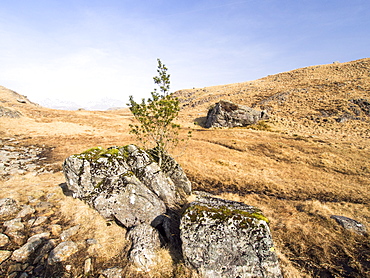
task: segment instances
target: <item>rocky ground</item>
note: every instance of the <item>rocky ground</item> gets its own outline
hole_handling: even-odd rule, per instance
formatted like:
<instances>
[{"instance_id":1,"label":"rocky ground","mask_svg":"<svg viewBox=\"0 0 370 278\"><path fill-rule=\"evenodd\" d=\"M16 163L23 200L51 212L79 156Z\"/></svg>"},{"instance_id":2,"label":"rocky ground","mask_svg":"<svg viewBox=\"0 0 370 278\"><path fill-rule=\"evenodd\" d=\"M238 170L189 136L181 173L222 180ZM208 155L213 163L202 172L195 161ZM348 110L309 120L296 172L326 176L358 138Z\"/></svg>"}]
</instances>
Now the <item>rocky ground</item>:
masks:
<instances>
[{"instance_id":1,"label":"rocky ground","mask_svg":"<svg viewBox=\"0 0 370 278\"><path fill-rule=\"evenodd\" d=\"M74 223L62 215L60 194L41 190L30 192L28 196L19 200L11 198L0 198L0 277L18 278L35 277L83 277L87 276L102 277L119 277L123 269L119 267L108 267L104 269L94 267L95 261L94 256L89 256L102 247L97 239L76 237L80 229L80 225ZM55 165L48 163L49 155L53 148L42 145L25 145L15 138L2 138L0 142L1 146L0 153L0 179L4 181L9 180L16 176L28 179L28 175L39 176L56 172ZM57 191L63 190L56 184Z\"/></svg>"},{"instance_id":2,"label":"rocky ground","mask_svg":"<svg viewBox=\"0 0 370 278\"><path fill-rule=\"evenodd\" d=\"M20 175L24 174L28 172L32 172L36 175L43 173L49 172L53 172L53 166L47 162L48 156L53 149L52 147L47 147L44 145L39 146L37 145L24 145L20 143L20 141L15 138L0 138L0 179L6 179L14 175Z\"/></svg>"}]
</instances>

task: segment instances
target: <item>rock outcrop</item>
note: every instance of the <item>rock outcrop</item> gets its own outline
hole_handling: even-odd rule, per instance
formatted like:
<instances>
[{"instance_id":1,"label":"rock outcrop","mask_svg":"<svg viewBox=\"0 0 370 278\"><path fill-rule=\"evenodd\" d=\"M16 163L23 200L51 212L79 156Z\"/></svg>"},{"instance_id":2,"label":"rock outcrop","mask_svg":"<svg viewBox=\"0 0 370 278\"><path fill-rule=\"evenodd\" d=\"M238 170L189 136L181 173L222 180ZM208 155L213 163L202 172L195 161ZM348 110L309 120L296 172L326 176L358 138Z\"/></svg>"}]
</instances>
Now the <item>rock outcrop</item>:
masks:
<instances>
[{"instance_id":1,"label":"rock outcrop","mask_svg":"<svg viewBox=\"0 0 370 278\"><path fill-rule=\"evenodd\" d=\"M187 198L191 193L191 184L181 168L171 157L167 157L161 169L155 159L155 155L147 153L133 145L123 147L112 147L108 149L98 148L91 149L83 153L71 156L65 160L63 168L67 183L66 189L74 197L84 200L104 217L109 220L115 220L129 229L128 237L132 243L130 254L131 261L142 271L147 271L151 267L156 250L160 245L159 230L162 231L164 240L170 244L179 242L173 238L176 223L170 212L176 210L187 202Z\"/></svg>"},{"instance_id":2,"label":"rock outcrop","mask_svg":"<svg viewBox=\"0 0 370 278\"><path fill-rule=\"evenodd\" d=\"M266 111L259 111L243 105L238 105L228 101L222 100L217 103L208 112L205 126L206 128L215 127L229 127L227 128L236 127L241 127L250 125L258 123L258 121L269 118Z\"/></svg>"},{"instance_id":3,"label":"rock outcrop","mask_svg":"<svg viewBox=\"0 0 370 278\"><path fill-rule=\"evenodd\" d=\"M73 197L81 199L85 201L101 213L107 219L115 219L128 228L136 226L143 223L150 224L158 217L166 212L167 208L175 207L186 203L187 192L183 188L185 183L190 184L188 180L174 181L164 172L149 154L133 145L129 145L125 147L113 147L106 150L99 148L91 149L79 155L73 155L66 159L63 167L67 182L67 189L72 193ZM176 177L179 176L184 177L182 170L179 166L176 170L177 174L172 175Z\"/></svg>"},{"instance_id":4,"label":"rock outcrop","mask_svg":"<svg viewBox=\"0 0 370 278\"><path fill-rule=\"evenodd\" d=\"M274 248L267 220L257 208L240 203L216 198L206 194L200 194L195 201L189 204L182 217L180 227L183 253L186 263L190 266L196 269L204 278L253 277L282 277L276 254L275 255Z\"/></svg>"}]
</instances>

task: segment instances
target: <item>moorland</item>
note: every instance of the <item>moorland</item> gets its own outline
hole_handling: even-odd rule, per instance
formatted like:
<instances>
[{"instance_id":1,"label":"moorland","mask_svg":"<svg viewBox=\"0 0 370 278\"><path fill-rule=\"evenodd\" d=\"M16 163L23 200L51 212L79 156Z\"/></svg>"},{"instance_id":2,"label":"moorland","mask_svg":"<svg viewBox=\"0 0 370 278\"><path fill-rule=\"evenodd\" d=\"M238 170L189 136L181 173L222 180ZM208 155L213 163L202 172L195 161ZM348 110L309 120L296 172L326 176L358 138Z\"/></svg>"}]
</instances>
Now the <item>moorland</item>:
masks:
<instances>
[{"instance_id":1,"label":"moorland","mask_svg":"<svg viewBox=\"0 0 370 278\"><path fill-rule=\"evenodd\" d=\"M188 130L192 131L192 137L179 145L172 153L192 182L193 190L206 191L227 199L243 202L260 208L270 221L270 227L284 277L370 277L370 239L368 235L359 235L340 226L331 216L340 215L355 219L370 228L370 58L349 62L307 67L265 77L257 80L240 83L202 88L185 89L174 93L181 101L181 110L177 120L181 127L180 136L186 138ZM72 111L49 109L34 103L24 96L4 87L0 87L0 148L16 151L26 148L39 148L37 167L40 171L29 170L2 172L0 183L0 198L11 197L23 204L28 204L32 198L44 198L54 196L49 200L56 205L48 212L49 221L62 226L80 225L80 231L74 236L76 241L97 238L101 245L95 256L95 269L108 267L110 262L125 261L122 250L127 250L127 242L121 228L113 223L107 224L98 214L81 201L64 194L60 186L65 182L62 170L62 164L66 157L96 146L109 147L135 143L135 139L129 132L129 124L136 121L128 109L101 111ZM221 99L267 111L270 119L249 127L225 129L221 128L203 128L209 107ZM153 277L190 277L188 271L169 262L163 264ZM75 260L77 265L92 254L86 251L77 254ZM0 265L1 270L7 272L4 266Z\"/></svg>"}]
</instances>

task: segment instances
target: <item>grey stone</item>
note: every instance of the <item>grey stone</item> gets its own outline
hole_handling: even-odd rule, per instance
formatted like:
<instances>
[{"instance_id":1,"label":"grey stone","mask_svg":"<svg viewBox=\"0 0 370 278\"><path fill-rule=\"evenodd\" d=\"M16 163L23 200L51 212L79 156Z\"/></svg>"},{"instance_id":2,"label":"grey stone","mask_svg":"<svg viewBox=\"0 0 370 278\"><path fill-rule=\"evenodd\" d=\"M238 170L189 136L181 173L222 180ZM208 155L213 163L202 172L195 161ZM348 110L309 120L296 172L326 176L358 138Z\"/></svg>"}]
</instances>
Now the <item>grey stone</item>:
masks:
<instances>
[{"instance_id":1,"label":"grey stone","mask_svg":"<svg viewBox=\"0 0 370 278\"><path fill-rule=\"evenodd\" d=\"M19 211L16 217L18 218L21 218L31 215L35 212L35 209L29 205L25 205L20 212Z\"/></svg>"},{"instance_id":2,"label":"grey stone","mask_svg":"<svg viewBox=\"0 0 370 278\"><path fill-rule=\"evenodd\" d=\"M32 224L32 226L38 226L42 224L48 220L48 217L46 216L39 216L39 218L38 216Z\"/></svg>"},{"instance_id":3,"label":"grey stone","mask_svg":"<svg viewBox=\"0 0 370 278\"><path fill-rule=\"evenodd\" d=\"M78 225L74 226L66 230L61 233L60 237L62 241L65 241L77 233L80 227L81 226Z\"/></svg>"},{"instance_id":4,"label":"grey stone","mask_svg":"<svg viewBox=\"0 0 370 278\"><path fill-rule=\"evenodd\" d=\"M103 271L102 274L107 278L122 278L124 274L123 269L118 267L112 267L114 268L110 268Z\"/></svg>"},{"instance_id":5,"label":"grey stone","mask_svg":"<svg viewBox=\"0 0 370 278\"><path fill-rule=\"evenodd\" d=\"M21 220L21 218L15 218L4 222L3 225L4 226L8 229L6 229L6 234L12 233L12 232L24 230L24 225Z\"/></svg>"},{"instance_id":6,"label":"grey stone","mask_svg":"<svg viewBox=\"0 0 370 278\"><path fill-rule=\"evenodd\" d=\"M241 127L259 123L257 122L264 119L268 119L268 115L266 111L259 111L243 105L238 105L233 103L229 101L221 100L212 108L208 112L205 127L209 128L212 127Z\"/></svg>"},{"instance_id":7,"label":"grey stone","mask_svg":"<svg viewBox=\"0 0 370 278\"><path fill-rule=\"evenodd\" d=\"M19 208L16 201L14 199L8 198L2 198L4 199L0 199L0 217L6 217L14 215L19 211Z\"/></svg>"},{"instance_id":8,"label":"grey stone","mask_svg":"<svg viewBox=\"0 0 370 278\"><path fill-rule=\"evenodd\" d=\"M96 244L99 242L95 239L93 238L91 239L86 239L86 243L90 245Z\"/></svg>"},{"instance_id":9,"label":"grey stone","mask_svg":"<svg viewBox=\"0 0 370 278\"><path fill-rule=\"evenodd\" d=\"M129 254L129 258L132 263L136 266L139 271L143 271L147 272L151 270L156 264L156 253L160 247L160 243L159 234L157 230L151 226L147 224L141 224L129 230L127 238L131 240L132 244Z\"/></svg>"},{"instance_id":10,"label":"grey stone","mask_svg":"<svg viewBox=\"0 0 370 278\"><path fill-rule=\"evenodd\" d=\"M267 220L257 208L240 203L216 198L206 195L202 195L197 197L195 201L189 204L182 217L180 227L183 253L186 263L190 266L195 268L204 278L243 277L282 277L281 272L275 252Z\"/></svg>"},{"instance_id":11,"label":"grey stone","mask_svg":"<svg viewBox=\"0 0 370 278\"><path fill-rule=\"evenodd\" d=\"M64 241L66 242L62 242L53 249L50 253L48 259L48 263L49 265L53 265L59 262L61 262L65 261L72 255L78 251L78 247L77 244L72 241Z\"/></svg>"},{"instance_id":12,"label":"grey stone","mask_svg":"<svg viewBox=\"0 0 370 278\"><path fill-rule=\"evenodd\" d=\"M344 228L348 230L351 230L356 233L360 235L365 235L367 234L367 230L365 225L353 219L346 217L342 216L332 215L331 218L333 219Z\"/></svg>"},{"instance_id":13,"label":"grey stone","mask_svg":"<svg viewBox=\"0 0 370 278\"><path fill-rule=\"evenodd\" d=\"M26 244L25 244L20 248L14 251L12 255L11 259L18 262L22 262L22 263L26 262L29 258L36 250L38 248L44 243L45 239L49 237L50 233L41 233L43 234L38 234L33 236L28 239Z\"/></svg>"}]
</instances>

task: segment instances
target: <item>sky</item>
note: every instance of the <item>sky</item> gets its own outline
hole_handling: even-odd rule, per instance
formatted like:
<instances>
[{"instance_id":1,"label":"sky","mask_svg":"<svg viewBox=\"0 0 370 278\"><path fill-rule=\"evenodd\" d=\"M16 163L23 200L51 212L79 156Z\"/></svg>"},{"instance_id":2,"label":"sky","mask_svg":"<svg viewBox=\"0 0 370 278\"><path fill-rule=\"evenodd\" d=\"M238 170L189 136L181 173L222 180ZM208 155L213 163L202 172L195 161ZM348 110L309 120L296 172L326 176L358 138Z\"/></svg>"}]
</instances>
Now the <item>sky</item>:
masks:
<instances>
[{"instance_id":1,"label":"sky","mask_svg":"<svg viewBox=\"0 0 370 278\"><path fill-rule=\"evenodd\" d=\"M149 97L155 86L153 78L157 73L157 57L168 67L172 92L182 89L196 88L250 81L266 76L307 66L349 61L370 57L370 0L206 0L101 0L0 0L0 85L26 96L32 101L51 108L85 109L101 109L124 106L132 94L137 101Z\"/></svg>"}]
</instances>

